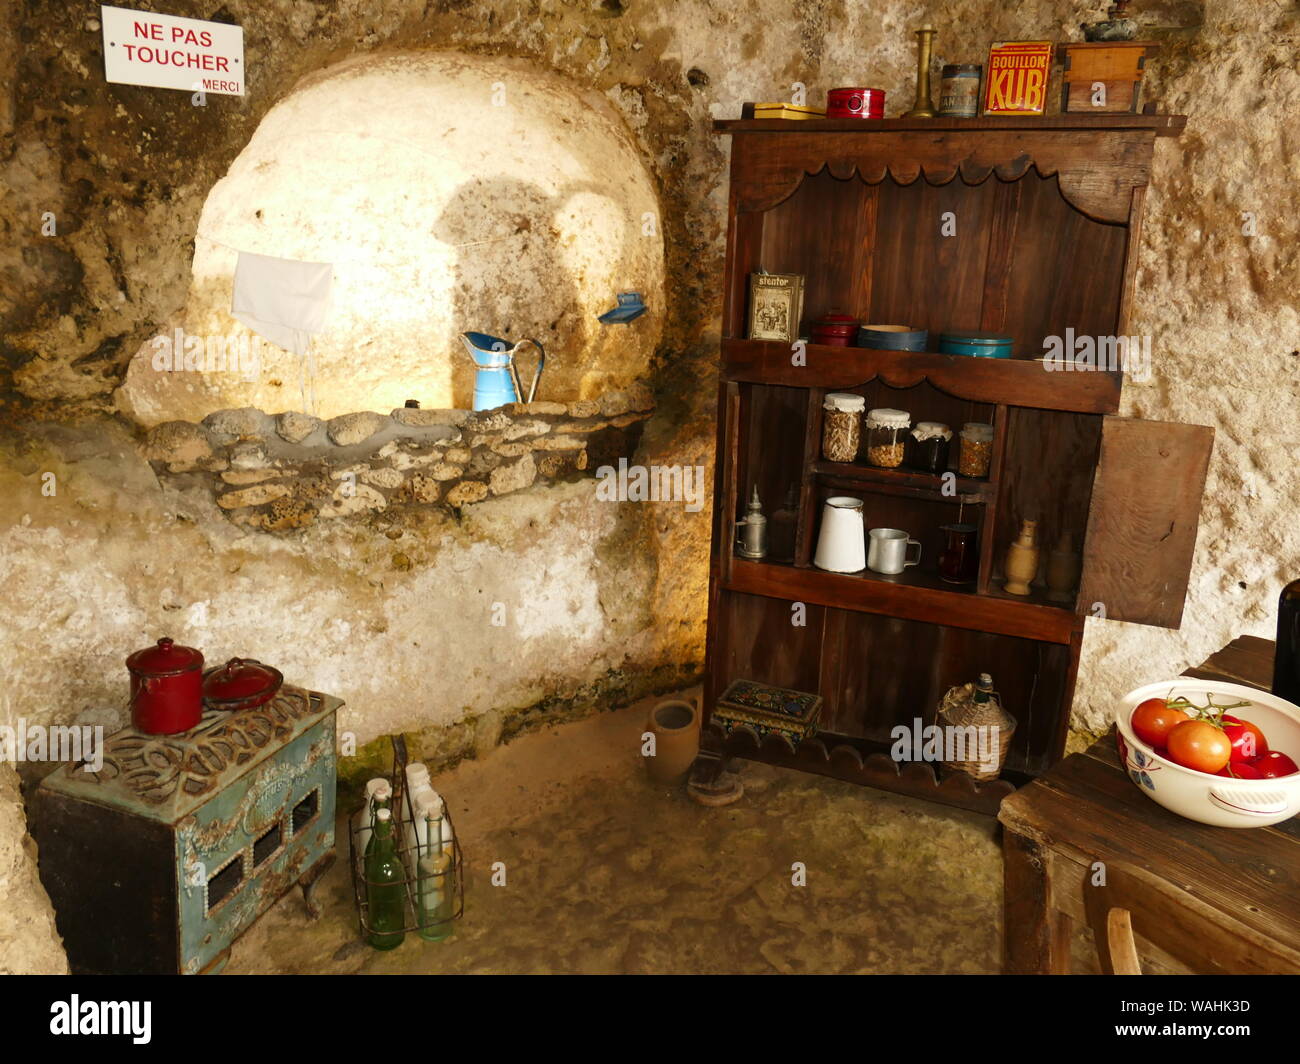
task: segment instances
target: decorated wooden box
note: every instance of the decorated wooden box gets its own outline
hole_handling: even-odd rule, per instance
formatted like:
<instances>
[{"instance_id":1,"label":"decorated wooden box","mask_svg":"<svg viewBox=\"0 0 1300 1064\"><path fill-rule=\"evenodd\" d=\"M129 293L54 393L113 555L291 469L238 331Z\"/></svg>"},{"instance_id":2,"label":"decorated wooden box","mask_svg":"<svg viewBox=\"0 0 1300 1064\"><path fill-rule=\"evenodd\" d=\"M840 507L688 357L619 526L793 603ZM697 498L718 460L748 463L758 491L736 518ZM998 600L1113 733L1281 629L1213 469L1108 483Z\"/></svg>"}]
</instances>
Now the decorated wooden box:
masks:
<instances>
[{"instance_id":1,"label":"decorated wooden box","mask_svg":"<svg viewBox=\"0 0 1300 1064\"><path fill-rule=\"evenodd\" d=\"M773 732L783 735L795 746L814 732L823 701L820 695L775 687L748 680L736 680L720 696L711 716L711 721L718 724L729 734L738 726L749 727L762 739Z\"/></svg>"},{"instance_id":2,"label":"decorated wooden box","mask_svg":"<svg viewBox=\"0 0 1300 1064\"><path fill-rule=\"evenodd\" d=\"M1064 65L1062 80L1062 112L1067 113L1085 112L1100 113L1138 113L1146 60L1159 52L1159 46L1149 42L1115 41L1108 42L1064 44L1060 46L1060 55Z\"/></svg>"},{"instance_id":3,"label":"decorated wooden box","mask_svg":"<svg viewBox=\"0 0 1300 1064\"><path fill-rule=\"evenodd\" d=\"M206 711L197 728L179 735L146 735L127 728L106 739L102 767L95 773L78 764L62 764L39 785L32 804L31 828L39 846L39 867L73 971L92 973L199 973L221 964L231 943L290 888L300 884L311 912L310 886L333 859L337 760L334 722L340 699L286 685L265 705L234 712Z\"/></svg>"}]
</instances>

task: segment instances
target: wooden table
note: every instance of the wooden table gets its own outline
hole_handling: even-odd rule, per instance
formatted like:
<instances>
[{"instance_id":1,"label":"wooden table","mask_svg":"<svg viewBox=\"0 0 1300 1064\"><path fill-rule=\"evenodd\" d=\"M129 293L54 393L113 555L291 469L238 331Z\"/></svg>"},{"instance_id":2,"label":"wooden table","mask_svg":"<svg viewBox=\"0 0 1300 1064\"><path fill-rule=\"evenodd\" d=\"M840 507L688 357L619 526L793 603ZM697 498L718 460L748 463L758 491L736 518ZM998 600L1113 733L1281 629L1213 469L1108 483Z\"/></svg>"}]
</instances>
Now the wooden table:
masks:
<instances>
[{"instance_id":1,"label":"wooden table","mask_svg":"<svg viewBox=\"0 0 1300 1064\"><path fill-rule=\"evenodd\" d=\"M1169 812L1142 794L1121 768L1112 733L1082 753L1067 757L1049 772L1004 800L998 817L1004 827L1004 969L1006 973L1067 974L1075 922L1086 921L1093 929L1103 972L1112 970L1103 930L1110 907L1129 909L1135 934L1149 945L1153 956L1168 956L1200 973L1300 973L1300 817L1260 829L1219 828L1198 824ZM1241 637L1185 675L1268 688L1275 644L1255 637ZM1099 883L1099 863L1104 866L1105 882Z\"/></svg>"}]
</instances>

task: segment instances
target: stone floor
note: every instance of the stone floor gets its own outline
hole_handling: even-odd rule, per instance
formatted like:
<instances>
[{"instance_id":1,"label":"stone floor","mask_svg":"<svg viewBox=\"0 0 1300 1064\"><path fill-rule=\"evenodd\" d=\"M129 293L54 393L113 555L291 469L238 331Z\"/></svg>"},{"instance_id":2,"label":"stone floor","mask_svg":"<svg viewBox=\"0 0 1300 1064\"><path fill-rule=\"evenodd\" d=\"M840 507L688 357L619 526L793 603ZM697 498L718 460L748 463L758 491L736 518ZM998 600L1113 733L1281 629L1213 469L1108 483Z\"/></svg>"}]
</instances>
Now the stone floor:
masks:
<instances>
[{"instance_id":1,"label":"stone floor","mask_svg":"<svg viewBox=\"0 0 1300 1064\"><path fill-rule=\"evenodd\" d=\"M653 786L642 774L638 750L649 702L520 739L435 778L435 786L449 799L467 860L465 915L451 940L432 944L411 936L393 952L375 952L360 941L345 862L337 863L320 887L325 916L310 923L297 893L290 894L235 945L228 972L429 973L969 973L998 970L1002 862L993 819L787 770L744 763L745 798L721 810L699 807L681 791ZM491 885L491 865L506 865L506 886ZM806 886L792 886L793 862L806 866Z\"/></svg>"}]
</instances>

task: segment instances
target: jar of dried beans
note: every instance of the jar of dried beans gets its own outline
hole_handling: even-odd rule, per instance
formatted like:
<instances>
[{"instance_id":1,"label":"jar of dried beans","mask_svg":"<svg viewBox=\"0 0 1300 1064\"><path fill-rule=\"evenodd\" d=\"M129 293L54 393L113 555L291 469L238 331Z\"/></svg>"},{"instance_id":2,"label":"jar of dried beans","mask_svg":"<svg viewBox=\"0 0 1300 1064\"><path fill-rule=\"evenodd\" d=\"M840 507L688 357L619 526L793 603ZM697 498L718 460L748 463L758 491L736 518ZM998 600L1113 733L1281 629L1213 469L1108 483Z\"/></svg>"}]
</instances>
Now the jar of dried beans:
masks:
<instances>
[{"instance_id":1,"label":"jar of dried beans","mask_svg":"<svg viewBox=\"0 0 1300 1064\"><path fill-rule=\"evenodd\" d=\"M832 462L852 462L856 459L861 441L861 429L862 413L865 408L865 400L863 396L852 393L827 393L823 403L823 458Z\"/></svg>"},{"instance_id":2,"label":"jar of dried beans","mask_svg":"<svg viewBox=\"0 0 1300 1064\"><path fill-rule=\"evenodd\" d=\"M960 445L958 471L960 475L968 477L986 477L989 471L994 431L992 425L984 423L966 423L960 433Z\"/></svg>"},{"instance_id":3,"label":"jar of dried beans","mask_svg":"<svg viewBox=\"0 0 1300 1064\"><path fill-rule=\"evenodd\" d=\"M887 408L877 408L869 411L865 420L867 461L872 465L885 468L896 468L902 464L904 455L906 434L911 425L910 414L904 411Z\"/></svg>"}]
</instances>

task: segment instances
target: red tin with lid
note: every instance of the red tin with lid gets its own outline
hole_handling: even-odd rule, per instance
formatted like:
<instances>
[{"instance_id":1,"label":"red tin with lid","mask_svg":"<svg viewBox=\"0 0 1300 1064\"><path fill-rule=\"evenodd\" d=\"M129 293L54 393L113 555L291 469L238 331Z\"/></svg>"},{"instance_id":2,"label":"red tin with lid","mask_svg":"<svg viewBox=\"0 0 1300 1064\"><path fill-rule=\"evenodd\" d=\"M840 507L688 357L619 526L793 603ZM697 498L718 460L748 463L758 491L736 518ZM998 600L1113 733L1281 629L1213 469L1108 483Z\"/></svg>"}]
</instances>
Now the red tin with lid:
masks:
<instances>
[{"instance_id":1,"label":"red tin with lid","mask_svg":"<svg viewBox=\"0 0 1300 1064\"><path fill-rule=\"evenodd\" d=\"M846 347L854 345L859 325L859 320L849 315L832 311L813 323L810 332L811 341L815 344Z\"/></svg>"},{"instance_id":2,"label":"red tin with lid","mask_svg":"<svg viewBox=\"0 0 1300 1064\"><path fill-rule=\"evenodd\" d=\"M859 87L843 87L829 90L827 96L827 118L836 118L881 119L884 115L885 93L883 89Z\"/></svg>"},{"instance_id":3,"label":"red tin with lid","mask_svg":"<svg viewBox=\"0 0 1300 1064\"><path fill-rule=\"evenodd\" d=\"M133 727L144 734L175 734L187 731L198 725L202 714L202 676L203 654L196 649L177 645L172 639L163 637L155 646L135 652L125 660L131 679L131 714Z\"/></svg>"}]
</instances>

